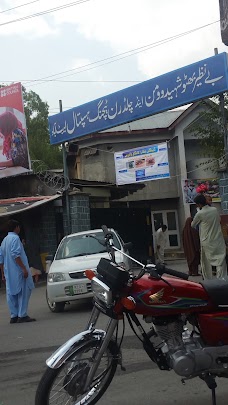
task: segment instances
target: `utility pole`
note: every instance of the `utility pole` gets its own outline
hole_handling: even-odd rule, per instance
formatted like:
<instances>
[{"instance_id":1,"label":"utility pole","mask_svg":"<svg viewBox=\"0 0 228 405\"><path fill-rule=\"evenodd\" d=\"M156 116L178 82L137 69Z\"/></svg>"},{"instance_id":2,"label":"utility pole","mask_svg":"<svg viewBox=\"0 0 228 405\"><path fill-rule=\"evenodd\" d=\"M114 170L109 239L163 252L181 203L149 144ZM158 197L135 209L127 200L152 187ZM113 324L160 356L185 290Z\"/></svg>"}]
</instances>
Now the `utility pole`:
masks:
<instances>
[{"instance_id":1,"label":"utility pole","mask_svg":"<svg viewBox=\"0 0 228 405\"><path fill-rule=\"evenodd\" d=\"M67 234L70 234L71 232L70 210L69 197L69 180L67 162L67 157L65 144L63 141L62 146L63 164L64 176L65 194L66 209L67 221ZM62 111L62 100L59 100L59 104L60 114Z\"/></svg>"},{"instance_id":2,"label":"utility pole","mask_svg":"<svg viewBox=\"0 0 228 405\"><path fill-rule=\"evenodd\" d=\"M224 148L225 160L225 164L227 164L228 152L228 148L227 141L228 139L227 124L226 114L227 112L225 108L224 95L223 93L219 95L220 106L221 118L222 127L224 142ZM218 49L216 48L214 48L214 54L217 55L218 53Z\"/></svg>"}]
</instances>

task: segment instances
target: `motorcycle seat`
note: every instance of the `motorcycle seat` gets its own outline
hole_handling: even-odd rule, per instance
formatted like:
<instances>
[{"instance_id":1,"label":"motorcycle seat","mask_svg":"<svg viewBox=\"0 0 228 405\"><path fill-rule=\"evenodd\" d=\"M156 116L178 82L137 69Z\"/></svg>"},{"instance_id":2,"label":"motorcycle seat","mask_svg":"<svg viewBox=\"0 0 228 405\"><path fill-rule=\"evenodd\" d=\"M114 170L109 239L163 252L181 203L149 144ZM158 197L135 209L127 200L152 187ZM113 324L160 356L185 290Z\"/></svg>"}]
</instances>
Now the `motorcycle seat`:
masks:
<instances>
[{"instance_id":1,"label":"motorcycle seat","mask_svg":"<svg viewBox=\"0 0 228 405\"><path fill-rule=\"evenodd\" d=\"M211 280L205 280L200 283L206 291L209 296L215 305L220 306L228 306L228 280L222 279L215 279Z\"/></svg>"}]
</instances>

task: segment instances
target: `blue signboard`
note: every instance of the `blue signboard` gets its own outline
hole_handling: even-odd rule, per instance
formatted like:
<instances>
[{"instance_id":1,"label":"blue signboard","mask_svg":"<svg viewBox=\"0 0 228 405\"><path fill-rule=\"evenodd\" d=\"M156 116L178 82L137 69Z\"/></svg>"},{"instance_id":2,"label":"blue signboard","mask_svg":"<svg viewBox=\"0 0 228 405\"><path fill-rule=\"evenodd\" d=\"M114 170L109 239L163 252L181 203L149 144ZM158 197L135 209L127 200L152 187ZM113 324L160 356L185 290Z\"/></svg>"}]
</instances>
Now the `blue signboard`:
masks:
<instances>
[{"instance_id":1,"label":"blue signboard","mask_svg":"<svg viewBox=\"0 0 228 405\"><path fill-rule=\"evenodd\" d=\"M63 112L49 117L50 144L58 144L67 141L73 140L79 137L111 128L126 123L133 121L186 104L221 93L228 90L228 79L227 56L226 52L217 55L157 77L101 98Z\"/></svg>"}]
</instances>

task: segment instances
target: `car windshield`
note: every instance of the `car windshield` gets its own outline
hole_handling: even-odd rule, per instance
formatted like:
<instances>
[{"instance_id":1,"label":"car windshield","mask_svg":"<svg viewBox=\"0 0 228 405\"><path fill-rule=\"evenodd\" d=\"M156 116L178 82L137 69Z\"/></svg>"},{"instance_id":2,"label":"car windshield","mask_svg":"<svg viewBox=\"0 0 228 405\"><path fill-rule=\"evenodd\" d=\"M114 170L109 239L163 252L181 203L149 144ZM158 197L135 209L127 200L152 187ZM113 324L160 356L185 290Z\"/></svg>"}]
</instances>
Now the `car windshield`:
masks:
<instances>
[{"instance_id":1,"label":"car windshield","mask_svg":"<svg viewBox=\"0 0 228 405\"><path fill-rule=\"evenodd\" d=\"M100 244L97 240L89 236L93 235L102 241L104 241L104 235L102 231L100 232L96 232L91 234L77 235L68 237L63 240L58 249L56 256L56 260L69 258L82 256L87 255L91 255L101 253L106 253L106 248ZM113 241L115 246L119 249L121 248L119 241L113 232Z\"/></svg>"}]
</instances>

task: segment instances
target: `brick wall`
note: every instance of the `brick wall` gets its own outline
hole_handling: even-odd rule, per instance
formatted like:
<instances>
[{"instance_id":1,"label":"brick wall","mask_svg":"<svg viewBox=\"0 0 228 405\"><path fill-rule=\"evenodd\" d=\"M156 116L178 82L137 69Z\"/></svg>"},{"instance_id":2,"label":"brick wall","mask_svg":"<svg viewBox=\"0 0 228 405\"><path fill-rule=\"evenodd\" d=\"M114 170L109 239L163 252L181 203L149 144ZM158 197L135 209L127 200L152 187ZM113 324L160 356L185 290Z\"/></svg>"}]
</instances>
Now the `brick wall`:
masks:
<instances>
[{"instance_id":1,"label":"brick wall","mask_svg":"<svg viewBox=\"0 0 228 405\"><path fill-rule=\"evenodd\" d=\"M41 233L40 244L40 248L41 252L47 252L50 254L54 254L56 250L57 246L56 227L55 213L55 209L52 203L50 204L45 204L42 209L42 216L40 219L40 229Z\"/></svg>"},{"instance_id":2,"label":"brick wall","mask_svg":"<svg viewBox=\"0 0 228 405\"><path fill-rule=\"evenodd\" d=\"M80 232L80 231L89 230L90 228L90 213L89 200L89 196L85 194L80 194L79 193L70 195L69 196L70 211L71 227L71 233ZM67 233L67 221L66 208L64 207L63 215L64 225L64 230L65 236Z\"/></svg>"},{"instance_id":3,"label":"brick wall","mask_svg":"<svg viewBox=\"0 0 228 405\"><path fill-rule=\"evenodd\" d=\"M47 253L52 255L55 253L57 246L56 223L55 212L55 208L52 201L36 208L19 213L15 218L22 224L22 230L21 237L26 239L26 243L25 248L29 261L29 265L41 270L45 270L45 265L43 268L43 264L41 260L41 253Z\"/></svg>"},{"instance_id":4,"label":"brick wall","mask_svg":"<svg viewBox=\"0 0 228 405\"><path fill-rule=\"evenodd\" d=\"M226 171L220 173L220 179L219 183L220 189L221 199L221 203L222 213L224 214L228 214L228 172Z\"/></svg>"}]
</instances>

